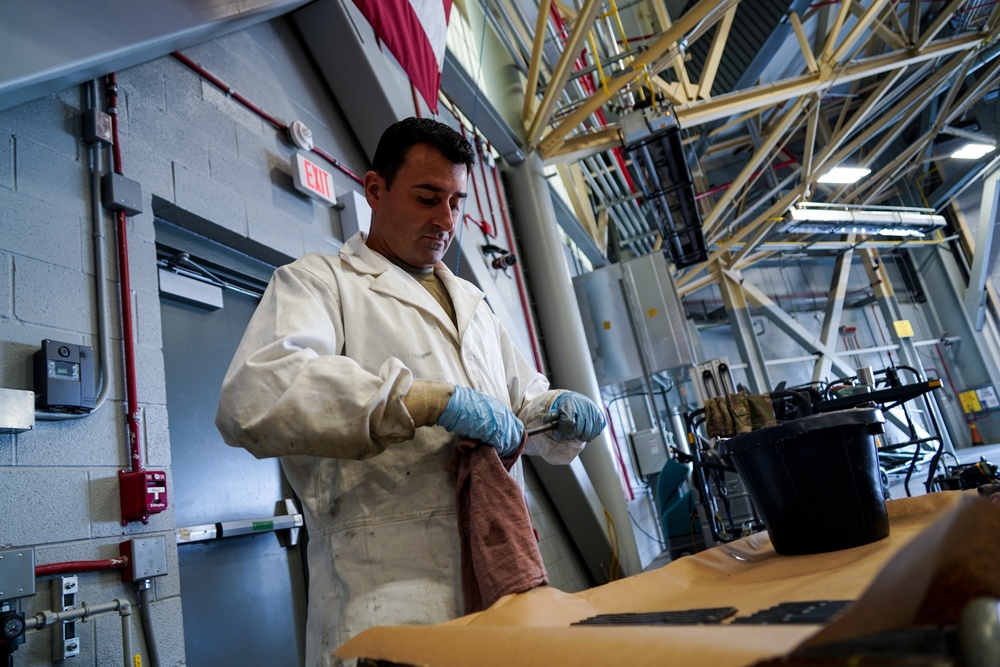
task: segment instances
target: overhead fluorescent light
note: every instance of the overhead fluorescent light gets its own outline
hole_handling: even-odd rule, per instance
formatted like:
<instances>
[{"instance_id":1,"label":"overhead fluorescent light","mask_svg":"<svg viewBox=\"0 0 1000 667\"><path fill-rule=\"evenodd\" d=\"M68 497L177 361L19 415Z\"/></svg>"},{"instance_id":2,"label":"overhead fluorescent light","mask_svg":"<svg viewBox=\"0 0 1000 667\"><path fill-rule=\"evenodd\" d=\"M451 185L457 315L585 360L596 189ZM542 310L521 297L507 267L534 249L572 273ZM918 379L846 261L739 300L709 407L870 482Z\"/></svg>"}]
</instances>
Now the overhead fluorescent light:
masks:
<instances>
[{"instance_id":1,"label":"overhead fluorescent light","mask_svg":"<svg viewBox=\"0 0 1000 667\"><path fill-rule=\"evenodd\" d=\"M996 146L992 144L985 143L969 142L951 154L951 157L955 159L978 159L995 150Z\"/></svg>"},{"instance_id":2,"label":"overhead fluorescent light","mask_svg":"<svg viewBox=\"0 0 1000 667\"><path fill-rule=\"evenodd\" d=\"M818 179L818 183L845 184L852 184L871 173L871 169L856 167L848 167L836 166Z\"/></svg>"},{"instance_id":3,"label":"overhead fluorescent light","mask_svg":"<svg viewBox=\"0 0 1000 667\"><path fill-rule=\"evenodd\" d=\"M873 207L802 202L788 210L790 220L777 230L788 233L823 234L857 234L905 237L910 236L918 237L947 225L944 217L933 213L932 209L901 207Z\"/></svg>"}]
</instances>

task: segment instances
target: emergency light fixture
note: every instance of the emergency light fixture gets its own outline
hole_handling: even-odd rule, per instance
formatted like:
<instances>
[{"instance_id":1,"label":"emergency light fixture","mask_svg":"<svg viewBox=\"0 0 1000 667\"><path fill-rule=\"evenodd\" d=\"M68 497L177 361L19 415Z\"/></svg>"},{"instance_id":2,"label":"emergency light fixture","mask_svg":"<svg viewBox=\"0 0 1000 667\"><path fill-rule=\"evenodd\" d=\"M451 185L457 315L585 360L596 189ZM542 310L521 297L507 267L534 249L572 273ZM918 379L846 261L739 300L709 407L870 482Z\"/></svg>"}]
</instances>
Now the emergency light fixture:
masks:
<instances>
[{"instance_id":1,"label":"emergency light fixture","mask_svg":"<svg viewBox=\"0 0 1000 667\"><path fill-rule=\"evenodd\" d=\"M860 234L905 237L909 236L920 237L946 225L945 217L933 213L933 209L905 207L878 207L801 202L788 210L790 220L777 229L782 232L791 233L835 234Z\"/></svg>"},{"instance_id":2,"label":"emergency light fixture","mask_svg":"<svg viewBox=\"0 0 1000 667\"><path fill-rule=\"evenodd\" d=\"M871 169L860 167L850 167L838 166L833 168L818 179L818 183L837 184L852 184L871 173Z\"/></svg>"}]
</instances>

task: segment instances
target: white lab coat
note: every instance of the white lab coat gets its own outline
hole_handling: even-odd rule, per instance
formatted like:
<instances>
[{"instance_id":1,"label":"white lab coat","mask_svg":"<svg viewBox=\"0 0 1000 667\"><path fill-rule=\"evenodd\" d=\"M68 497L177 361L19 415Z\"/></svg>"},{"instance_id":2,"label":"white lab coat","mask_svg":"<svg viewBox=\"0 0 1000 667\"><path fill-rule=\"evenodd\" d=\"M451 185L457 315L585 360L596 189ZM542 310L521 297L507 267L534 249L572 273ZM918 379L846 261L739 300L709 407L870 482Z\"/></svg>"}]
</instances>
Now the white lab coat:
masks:
<instances>
[{"instance_id":1,"label":"white lab coat","mask_svg":"<svg viewBox=\"0 0 1000 667\"><path fill-rule=\"evenodd\" d=\"M244 447L258 457L280 456L288 479L305 506L310 581L307 638L307 666L337 664L332 652L341 643L371 625L438 623L462 614L458 537L453 479L444 471L457 438L440 427L416 428L401 400L415 378L465 385L504 401L527 426L537 425L557 392L548 390L547 380L527 363L486 303L482 292L440 263L435 268L454 302L458 329L418 281L365 246L360 232L344 245L337 256L311 254L276 270L224 379L216 423L227 444ZM582 442L558 442L541 434L530 439L525 451L557 464L570 462L584 446Z\"/></svg>"}]
</instances>

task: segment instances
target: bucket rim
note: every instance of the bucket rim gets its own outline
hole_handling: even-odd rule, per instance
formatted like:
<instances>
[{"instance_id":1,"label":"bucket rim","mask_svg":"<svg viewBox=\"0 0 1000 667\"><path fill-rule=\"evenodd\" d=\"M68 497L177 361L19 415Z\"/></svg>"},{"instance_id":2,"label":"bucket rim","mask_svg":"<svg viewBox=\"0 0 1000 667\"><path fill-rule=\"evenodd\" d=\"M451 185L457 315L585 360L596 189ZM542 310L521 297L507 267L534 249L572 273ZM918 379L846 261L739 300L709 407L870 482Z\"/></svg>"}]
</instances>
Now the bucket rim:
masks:
<instances>
[{"instance_id":1,"label":"bucket rim","mask_svg":"<svg viewBox=\"0 0 1000 667\"><path fill-rule=\"evenodd\" d=\"M865 426L885 423L885 418L880 408L870 407L857 407L826 413L822 413L799 418L730 438L719 443L717 447L720 456L724 458L762 445L773 444L818 431L854 425Z\"/></svg>"}]
</instances>

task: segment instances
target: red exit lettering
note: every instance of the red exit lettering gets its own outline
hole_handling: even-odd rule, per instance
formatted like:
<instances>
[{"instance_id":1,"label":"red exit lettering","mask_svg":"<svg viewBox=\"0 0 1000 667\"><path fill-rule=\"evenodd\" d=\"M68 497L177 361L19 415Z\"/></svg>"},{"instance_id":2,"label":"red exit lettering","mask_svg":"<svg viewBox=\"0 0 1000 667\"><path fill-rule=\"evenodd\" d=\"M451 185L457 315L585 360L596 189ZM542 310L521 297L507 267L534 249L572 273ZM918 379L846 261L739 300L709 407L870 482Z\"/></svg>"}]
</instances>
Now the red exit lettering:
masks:
<instances>
[{"instance_id":1,"label":"red exit lettering","mask_svg":"<svg viewBox=\"0 0 1000 667\"><path fill-rule=\"evenodd\" d=\"M306 159L304 165L306 180L306 185L321 195L330 198L330 189L329 187L330 177L329 173Z\"/></svg>"}]
</instances>

